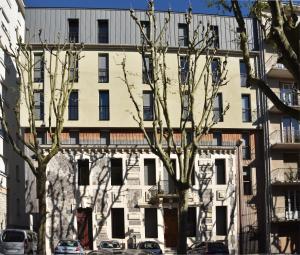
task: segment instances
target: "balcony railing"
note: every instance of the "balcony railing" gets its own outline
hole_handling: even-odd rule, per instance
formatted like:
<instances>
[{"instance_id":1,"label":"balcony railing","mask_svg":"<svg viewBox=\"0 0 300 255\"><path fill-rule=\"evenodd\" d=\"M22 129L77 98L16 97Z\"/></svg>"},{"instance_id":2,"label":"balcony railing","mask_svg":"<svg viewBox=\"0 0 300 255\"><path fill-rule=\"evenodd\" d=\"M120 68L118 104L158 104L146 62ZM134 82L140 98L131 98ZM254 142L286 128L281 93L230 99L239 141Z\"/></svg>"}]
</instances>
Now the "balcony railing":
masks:
<instances>
[{"instance_id":1,"label":"balcony railing","mask_svg":"<svg viewBox=\"0 0 300 255\"><path fill-rule=\"evenodd\" d=\"M286 207L275 207L273 210L272 220L275 221L296 221L300 220L300 206L293 206L292 209L290 209Z\"/></svg>"},{"instance_id":2,"label":"balcony railing","mask_svg":"<svg viewBox=\"0 0 300 255\"><path fill-rule=\"evenodd\" d=\"M300 143L300 130L283 131L277 130L270 134L270 140L271 144L279 143L292 144L296 143Z\"/></svg>"},{"instance_id":3,"label":"balcony railing","mask_svg":"<svg viewBox=\"0 0 300 255\"><path fill-rule=\"evenodd\" d=\"M276 94L281 100L283 102L287 105L295 108L300 107L300 93L296 91L290 90L292 91L281 91L280 93L276 93ZM269 109L270 111L275 112L279 112L279 111L272 103L271 106Z\"/></svg>"},{"instance_id":4,"label":"balcony railing","mask_svg":"<svg viewBox=\"0 0 300 255\"><path fill-rule=\"evenodd\" d=\"M287 184L300 183L300 169L298 168L278 168L271 171L271 183L274 184L278 184L283 183Z\"/></svg>"}]
</instances>

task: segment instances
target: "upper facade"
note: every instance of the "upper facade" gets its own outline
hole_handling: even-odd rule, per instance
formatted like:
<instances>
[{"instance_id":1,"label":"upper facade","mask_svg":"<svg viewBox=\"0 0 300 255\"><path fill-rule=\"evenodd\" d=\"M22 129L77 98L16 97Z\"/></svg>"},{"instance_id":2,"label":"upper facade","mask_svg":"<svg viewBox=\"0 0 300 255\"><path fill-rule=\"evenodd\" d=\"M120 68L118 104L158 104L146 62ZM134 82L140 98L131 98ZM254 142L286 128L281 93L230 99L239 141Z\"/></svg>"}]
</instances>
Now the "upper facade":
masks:
<instances>
[{"instance_id":1,"label":"upper facade","mask_svg":"<svg viewBox=\"0 0 300 255\"><path fill-rule=\"evenodd\" d=\"M110 9L88 9L66 8L26 8L26 26L28 29L26 36L27 42L34 44L39 44L40 40L38 35L41 28L42 32L42 39L50 43L56 42L58 33L60 34L61 41L69 40L71 31L77 42L82 42L86 45L108 44L116 46L121 45L138 45L141 41L139 29L131 17L129 10ZM185 20L185 13L175 13L171 12L169 28L166 37L170 47L177 47L182 42L180 36L184 37L192 34L200 22L205 26L211 25L218 36L218 48L222 50L230 50L234 51L239 50L237 31L237 24L234 17L197 14L193 15L192 23L188 31L183 31ZM245 19L249 37L250 50L255 50L256 46L255 31L255 25L252 19ZM162 26L169 13L166 12L155 12L159 20L158 26ZM135 14L141 21L148 21L145 11L136 11ZM102 29L107 30L108 38L103 38L98 32ZM74 35L74 31L78 31L78 35Z\"/></svg>"}]
</instances>

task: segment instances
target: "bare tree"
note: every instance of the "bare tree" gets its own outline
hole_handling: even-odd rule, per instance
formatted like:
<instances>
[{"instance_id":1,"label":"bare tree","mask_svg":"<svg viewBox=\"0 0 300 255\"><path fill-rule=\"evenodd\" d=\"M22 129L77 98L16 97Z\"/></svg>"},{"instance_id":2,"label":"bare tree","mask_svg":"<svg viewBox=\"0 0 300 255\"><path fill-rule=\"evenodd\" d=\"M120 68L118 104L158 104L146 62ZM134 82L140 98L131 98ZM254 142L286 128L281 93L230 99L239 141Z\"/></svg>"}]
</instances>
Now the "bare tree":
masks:
<instances>
[{"instance_id":1,"label":"bare tree","mask_svg":"<svg viewBox=\"0 0 300 255\"><path fill-rule=\"evenodd\" d=\"M268 1L255 1L251 9L251 13L259 22L262 32L263 39L275 47L280 56L278 62L282 63L292 75L295 81L295 92L299 95L300 85L300 36L300 24L296 12L296 8L291 0L283 4L281 0L270 0ZM217 4L222 4L225 9L233 12L239 27L240 33L240 45L246 66L247 78L248 85L252 85L258 87L272 102L279 110L300 121L300 112L299 108L294 108L284 103L272 90L264 79L255 77L255 76L250 63L250 57L248 45L248 37L244 20L239 1L235 0L227 1L223 0L219 0Z\"/></svg>"},{"instance_id":2,"label":"bare tree","mask_svg":"<svg viewBox=\"0 0 300 255\"><path fill-rule=\"evenodd\" d=\"M13 105L7 105L3 103L3 97L0 101L1 117L1 123L15 152L27 163L36 179L39 218L38 227L38 254L46 254L45 244L47 207L46 206L46 167L50 160L58 153L60 146L60 138L64 125L64 119L69 97L73 87L77 72L76 68L76 64L81 57L83 45L64 43L61 45L59 35L56 44L50 45L42 41L39 50L42 54L39 60L35 62L34 53L34 49L32 45L23 42L17 33L17 45L15 48L11 43L9 47L1 46L6 55L11 58L15 65L18 78L17 97ZM38 67L45 70L45 77L49 82L49 101L44 106L48 108L48 121L43 130L41 128L41 124L37 120L36 104L35 93L37 88L43 90L44 86L38 86L36 77L34 77L34 69ZM39 140L39 131L46 131L51 141L51 145L47 153L45 153ZM29 137L24 136L24 124L21 119L28 121L25 125L30 133ZM9 120L9 116L13 116L14 120L14 125ZM26 150L31 152L26 154Z\"/></svg>"},{"instance_id":3,"label":"bare tree","mask_svg":"<svg viewBox=\"0 0 300 255\"><path fill-rule=\"evenodd\" d=\"M143 61L143 78L149 85L153 100L153 113L151 108L152 127L148 128L144 121L143 110L140 104L140 100L135 93L138 87L130 81L130 73L126 67L126 58L123 59L122 65L124 77L122 79L126 85L132 102L137 113L132 116L143 133L153 153L159 157L174 183L177 190L179 202L178 212L179 220L177 253L186 254L188 197L188 191L191 185L191 178L196 154L197 154L201 137L209 132L210 128L223 116L230 106L226 105L222 112L213 114L213 108L220 87L227 84L226 56L223 60L218 62L215 72L211 72L211 65L215 58L216 50L214 44L215 35L208 24L199 24L188 40L188 46L179 48L177 52L178 66L178 77L170 77L168 63L166 56L170 54L167 35L170 18L170 11L163 24L158 24L158 19L155 14L154 1L150 0L148 4L147 16L149 21L150 34L132 9L131 15L142 35L142 44L138 49ZM172 117L172 110L169 105L175 96L180 108L175 121ZM190 7L185 16L186 25L189 29L192 20L192 11ZM171 159L173 152L177 156L179 164L179 177ZM203 96L203 102L198 97L199 90Z\"/></svg>"}]
</instances>

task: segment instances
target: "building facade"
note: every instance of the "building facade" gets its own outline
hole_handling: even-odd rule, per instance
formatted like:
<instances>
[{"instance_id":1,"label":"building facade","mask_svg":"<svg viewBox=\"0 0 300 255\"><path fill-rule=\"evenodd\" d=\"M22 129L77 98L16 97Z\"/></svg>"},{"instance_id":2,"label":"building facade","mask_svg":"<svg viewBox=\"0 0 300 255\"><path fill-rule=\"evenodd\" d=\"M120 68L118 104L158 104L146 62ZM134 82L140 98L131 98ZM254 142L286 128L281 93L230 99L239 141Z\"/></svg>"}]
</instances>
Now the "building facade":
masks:
<instances>
[{"instance_id":1,"label":"building facade","mask_svg":"<svg viewBox=\"0 0 300 255\"><path fill-rule=\"evenodd\" d=\"M126 58L128 72L132 74L130 79L138 87L136 96L140 98L146 127L151 128L151 118L147 121L152 100L146 96L150 90L148 85L143 82L143 62L136 46L141 44L141 35L128 10L119 10L52 8L26 8L27 41L33 45L36 62L41 58L41 49L37 31L42 28L42 40L46 40L49 44L55 44L59 32L61 42L84 43L84 56L76 66L76 82L70 98L65 118L65 128L61 138L62 142L62 149L48 165L47 196L48 217L47 222L47 250L53 250L58 240L65 237L78 238L86 249L96 248L100 240L117 239L127 247L131 247L134 243L147 239L158 241L166 252L175 248L177 241L177 217L178 198L174 185L159 158L151 153L142 134L132 116L135 110L128 94L126 86L120 78L123 74L121 65L122 59ZM237 26L233 17L194 14L190 29L185 26L185 18L183 13L171 13L170 23L166 35L170 47L166 61L175 85L178 76L177 53L178 47L184 47L185 42L200 22L205 26L212 26L218 37L214 44L218 49L216 58L224 59L227 55L229 84L220 89L214 111L222 111L226 104L230 103L230 109L226 114L200 142L190 192L188 216L189 220L188 233L188 243L198 240L222 240L227 243L232 252L249 253L256 253L262 250L263 245L261 241L265 233L262 227L264 213L259 211L263 202L257 194L263 192L263 186L258 183L264 180L262 133L259 116L260 109L257 90L245 86L245 69L238 43ZM37 124L41 126L39 133L39 138L46 151L50 140L44 128L48 114L49 90L49 77L44 73L42 64L34 69L36 80L36 102ZM33 216L38 212L34 194L34 178L27 170L27 213ZM251 60L254 66L258 60L255 25L251 19L245 19L250 38ZM171 120L176 129L176 118L180 108L175 89L170 97ZM21 113L21 121L25 134L29 137L28 126L25 108ZM141 21L147 21L147 14L141 10L135 13ZM168 13L158 12L157 16L162 22ZM178 160L174 154L174 164L179 172Z\"/></svg>"},{"instance_id":2,"label":"building facade","mask_svg":"<svg viewBox=\"0 0 300 255\"><path fill-rule=\"evenodd\" d=\"M0 230L5 229L10 222L10 217L7 213L10 207L14 209L15 212L19 212L19 216L24 209L22 210L24 206L24 188L23 191L17 188L17 185L11 186L11 179L21 182L22 174L17 166L22 162L17 158L15 153L12 150L5 134L1 127L0 142L0 222ZM0 22L1 26L0 31L1 42L5 47L9 47L10 42L14 48L17 43L16 29L18 30L18 34L24 39L25 31L25 12L23 0L6 0L1 2L0 9L1 13L0 18ZM12 104L17 95L9 93L14 90L17 84L16 75L16 71L13 60L0 49L0 80L1 86L0 90L1 96L6 104ZM9 115L10 124L15 123ZM23 184L19 186L24 186L24 182Z\"/></svg>"}]
</instances>

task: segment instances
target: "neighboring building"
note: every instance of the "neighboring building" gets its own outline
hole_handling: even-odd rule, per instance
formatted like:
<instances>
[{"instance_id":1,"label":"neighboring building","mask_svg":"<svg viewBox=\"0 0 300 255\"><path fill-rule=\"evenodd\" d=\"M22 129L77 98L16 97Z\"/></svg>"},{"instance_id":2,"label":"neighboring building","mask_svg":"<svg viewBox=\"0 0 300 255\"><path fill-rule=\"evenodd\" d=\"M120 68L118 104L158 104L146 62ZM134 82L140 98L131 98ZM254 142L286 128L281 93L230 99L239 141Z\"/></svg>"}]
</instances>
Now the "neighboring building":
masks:
<instances>
[{"instance_id":1,"label":"neighboring building","mask_svg":"<svg viewBox=\"0 0 300 255\"><path fill-rule=\"evenodd\" d=\"M270 244L272 253L300 253L300 122L283 113L279 110L268 100L267 115L268 113L267 124L268 136L266 142L268 144L269 170L269 187L268 185L269 200ZM271 46L265 44L265 59L266 79L269 85L282 101L288 105L296 108L300 108L300 96L299 91L294 86L293 76L282 64L277 63L278 55Z\"/></svg>"},{"instance_id":2,"label":"neighboring building","mask_svg":"<svg viewBox=\"0 0 300 255\"><path fill-rule=\"evenodd\" d=\"M65 128L62 138L63 147L60 153L49 163L47 187L48 193L47 204L48 208L47 231L47 247L52 250L60 237L78 237L86 248L95 248L99 241L105 239L118 239L128 247L134 242L146 239L158 240L166 252L176 246L177 226L177 204L178 198L172 182L159 159L151 153L131 114L135 109L130 99L125 85L120 78L123 74L120 63L126 57L128 71L132 73L131 81L140 87L140 95L147 127L151 128L151 98L148 85L143 82L142 58L135 47L141 43L140 31L131 19L129 10L118 10L51 8L26 8L26 24L28 31L27 41L33 45L35 59L40 58L40 42L37 36L38 30L42 29L42 39L54 44L57 33L63 38L75 43L84 42L84 57L79 63L74 73L77 81L71 94L65 120ZM221 88L214 109L216 115L230 102L230 109L209 134L202 139L195 162L195 173L190 191L189 214L189 244L194 240L225 240L232 252L257 253L262 250L265 233L261 226L264 221L264 213L259 211L265 201L256 195L263 193L264 169L262 130L259 125L257 91L246 87L244 68L236 34L237 26L233 17L194 14L193 26L187 30L183 13L172 13L168 32L170 47L167 62L168 67L174 74L174 83L177 84L177 52L178 46L184 47L188 38L199 22L211 24L218 35L214 45L219 48L217 56L221 59L228 55L229 85ZM39 66L35 71L36 83L39 88L36 92L36 112L39 117L36 124L41 125L40 140L47 150L49 139L43 128L48 115L48 107L44 107L48 101L49 80L43 71L43 67ZM259 56L256 50L255 27L251 19L246 19L250 40L251 60L255 65ZM34 215L36 211L35 193L28 189L27 213ZM175 94L169 97L172 104L171 119L174 121L180 109ZM27 119L23 109L21 119L26 135L29 137ZM142 21L148 21L144 11L135 12ZM28 174L27 183L34 183L34 178ZM160 11L159 16L162 21L166 13ZM174 165L178 163L174 153Z\"/></svg>"},{"instance_id":3,"label":"neighboring building","mask_svg":"<svg viewBox=\"0 0 300 255\"><path fill-rule=\"evenodd\" d=\"M21 180L24 180L24 174L19 171L18 165L21 161L12 150L7 139L5 134L0 127L0 230L5 228L12 220L13 216L7 213L10 208L11 212L20 213L14 218L24 218L24 214L21 216L22 206L24 209L24 183L20 184ZM24 39L25 26L25 22L24 18L25 12L23 0L3 0L0 4L0 24L1 26L0 31L1 43L8 48L10 43L15 47L17 42L16 29L18 29L18 34ZM15 66L13 60L0 49L0 92L3 97L5 104L11 104L18 95L9 93L12 91L16 91L17 79ZM23 226L22 222L17 220L13 220L19 227ZM11 126L13 126L15 122L8 115ZM17 185L11 185L15 180L20 183Z\"/></svg>"}]
</instances>

